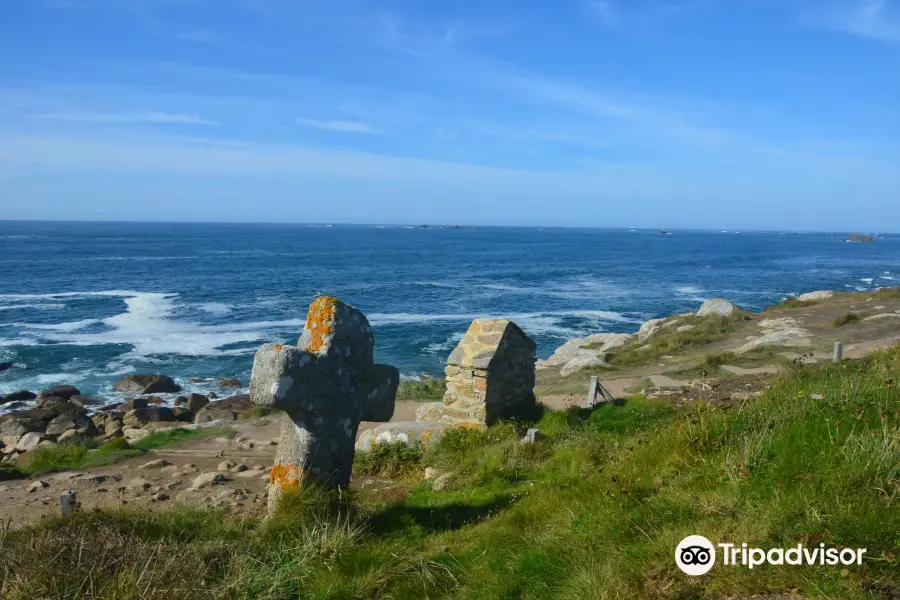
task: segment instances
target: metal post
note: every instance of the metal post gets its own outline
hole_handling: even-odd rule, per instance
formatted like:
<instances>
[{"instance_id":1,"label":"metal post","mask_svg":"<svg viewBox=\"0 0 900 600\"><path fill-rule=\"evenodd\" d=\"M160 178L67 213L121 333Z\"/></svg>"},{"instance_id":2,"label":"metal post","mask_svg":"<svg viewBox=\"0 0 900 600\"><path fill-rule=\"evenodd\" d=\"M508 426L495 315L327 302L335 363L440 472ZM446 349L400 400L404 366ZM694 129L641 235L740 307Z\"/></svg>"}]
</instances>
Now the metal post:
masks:
<instances>
[{"instance_id":1,"label":"metal post","mask_svg":"<svg viewBox=\"0 0 900 600\"><path fill-rule=\"evenodd\" d=\"M843 342L835 342L834 347L833 358L833 362L838 363L842 361L843 353Z\"/></svg>"},{"instance_id":2,"label":"metal post","mask_svg":"<svg viewBox=\"0 0 900 600\"><path fill-rule=\"evenodd\" d=\"M591 376L587 394L586 407L590 408L594 406L597 393L597 389L599 384L598 377L596 376Z\"/></svg>"}]
</instances>

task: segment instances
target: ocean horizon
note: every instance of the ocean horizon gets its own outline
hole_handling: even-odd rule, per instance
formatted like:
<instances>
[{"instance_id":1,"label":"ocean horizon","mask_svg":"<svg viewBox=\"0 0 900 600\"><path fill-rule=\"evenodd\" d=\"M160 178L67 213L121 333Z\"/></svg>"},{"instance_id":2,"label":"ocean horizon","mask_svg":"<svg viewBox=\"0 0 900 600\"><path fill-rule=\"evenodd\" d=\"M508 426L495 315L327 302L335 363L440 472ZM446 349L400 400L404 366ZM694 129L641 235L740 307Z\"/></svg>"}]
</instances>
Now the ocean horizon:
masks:
<instances>
[{"instance_id":1,"label":"ocean horizon","mask_svg":"<svg viewBox=\"0 0 900 600\"><path fill-rule=\"evenodd\" d=\"M0 393L70 382L86 393L110 397L113 381L130 372L150 371L170 375L194 392L214 390L214 377L239 377L246 386L255 349L265 342L297 343L310 301L325 293L361 308L376 331L376 359L397 366L406 377L441 373L445 359L475 317L511 318L538 343L538 355L545 358L567 339L603 332L633 332L647 319L696 310L706 298L723 297L754 312L794 295L818 289L861 291L896 285L900 272L900 236L881 236L876 243L843 243L848 232L781 232L670 229L673 235L660 235L658 229L536 227L415 225L316 223L292 224L0 221L0 361L14 364L0 375Z\"/></svg>"}]
</instances>

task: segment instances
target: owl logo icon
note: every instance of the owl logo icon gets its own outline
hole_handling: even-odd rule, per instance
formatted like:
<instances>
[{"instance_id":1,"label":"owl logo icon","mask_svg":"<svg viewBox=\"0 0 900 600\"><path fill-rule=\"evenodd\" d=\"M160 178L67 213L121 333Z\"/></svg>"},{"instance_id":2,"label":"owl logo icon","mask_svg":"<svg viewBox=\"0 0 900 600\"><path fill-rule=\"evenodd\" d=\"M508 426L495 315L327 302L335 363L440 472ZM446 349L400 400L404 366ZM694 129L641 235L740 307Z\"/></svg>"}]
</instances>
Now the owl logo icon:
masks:
<instances>
[{"instance_id":1,"label":"owl logo icon","mask_svg":"<svg viewBox=\"0 0 900 600\"><path fill-rule=\"evenodd\" d=\"M697 576L702 575L710 571L715 563L715 549L713 544L705 537L696 535L692 535L682 540L678 545L676 549L675 556L677 566L685 573L692 576Z\"/></svg>"}]
</instances>

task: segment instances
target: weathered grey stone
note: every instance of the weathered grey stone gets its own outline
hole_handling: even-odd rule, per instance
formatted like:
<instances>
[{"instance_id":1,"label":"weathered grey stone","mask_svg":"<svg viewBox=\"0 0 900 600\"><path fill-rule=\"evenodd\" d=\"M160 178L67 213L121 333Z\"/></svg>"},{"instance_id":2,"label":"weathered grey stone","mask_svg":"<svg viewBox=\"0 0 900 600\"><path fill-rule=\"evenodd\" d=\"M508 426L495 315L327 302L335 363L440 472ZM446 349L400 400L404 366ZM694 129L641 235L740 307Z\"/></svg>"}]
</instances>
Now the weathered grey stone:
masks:
<instances>
[{"instance_id":1,"label":"weathered grey stone","mask_svg":"<svg viewBox=\"0 0 900 600\"><path fill-rule=\"evenodd\" d=\"M29 486L28 491L30 493L34 493L39 490L49 487L48 483L42 480L36 480Z\"/></svg>"},{"instance_id":2,"label":"weathered grey stone","mask_svg":"<svg viewBox=\"0 0 900 600\"><path fill-rule=\"evenodd\" d=\"M639 329L638 334L638 341L643 342L656 333L660 328L665 319L663 317L658 319L652 319L643 323Z\"/></svg>"},{"instance_id":3,"label":"weathered grey stone","mask_svg":"<svg viewBox=\"0 0 900 600\"><path fill-rule=\"evenodd\" d=\"M478 319L472 322L467 332L449 357L445 371L447 387L443 400L444 410L442 421L446 424L478 427L492 424L503 418L522 417L531 414L537 404L534 396L536 344L514 323L506 320Z\"/></svg>"},{"instance_id":4,"label":"weathered grey stone","mask_svg":"<svg viewBox=\"0 0 900 600\"><path fill-rule=\"evenodd\" d=\"M188 395L186 402L186 408L191 411L198 411L209 403L209 399L205 395L194 393Z\"/></svg>"},{"instance_id":5,"label":"weathered grey stone","mask_svg":"<svg viewBox=\"0 0 900 600\"><path fill-rule=\"evenodd\" d=\"M41 433L35 432L30 432L23 435L18 441L15 447L15 449L21 452L26 452L36 448L41 441L43 441L44 437Z\"/></svg>"},{"instance_id":6,"label":"weathered grey stone","mask_svg":"<svg viewBox=\"0 0 900 600\"><path fill-rule=\"evenodd\" d=\"M74 429L69 429L60 434L57 439L57 443L79 444L88 440L90 436L85 434L84 430Z\"/></svg>"},{"instance_id":7,"label":"weathered grey stone","mask_svg":"<svg viewBox=\"0 0 900 600\"><path fill-rule=\"evenodd\" d=\"M136 398L127 400L121 404L118 408L119 411L127 413L133 410L137 409L141 409L148 408L149 404L147 398Z\"/></svg>"},{"instance_id":8,"label":"weathered grey stone","mask_svg":"<svg viewBox=\"0 0 900 600\"><path fill-rule=\"evenodd\" d=\"M255 356L250 383L251 401L256 405L284 410L281 436L271 477L269 508L273 510L282 494L310 478L328 487L346 487L349 483L354 454L354 443L360 420L388 420L392 415L399 374L395 368L373 363L374 336L366 318L359 310L332 297L322 296L309 306L306 325L297 347L269 344L259 349Z\"/></svg>"},{"instance_id":9,"label":"weathered grey stone","mask_svg":"<svg viewBox=\"0 0 900 600\"><path fill-rule=\"evenodd\" d=\"M139 426L151 422L170 422L175 421L175 416L171 409L164 407L155 407L153 408L143 408L135 409L127 413L123 420L124 425Z\"/></svg>"},{"instance_id":10,"label":"weathered grey stone","mask_svg":"<svg viewBox=\"0 0 900 600\"><path fill-rule=\"evenodd\" d=\"M732 315L735 310L735 306L726 300L719 298L713 298L715 299L706 300L696 314L698 316L705 316L716 315L728 317Z\"/></svg>"},{"instance_id":11,"label":"weathered grey stone","mask_svg":"<svg viewBox=\"0 0 900 600\"><path fill-rule=\"evenodd\" d=\"M425 403L418 407L415 413L416 421L422 423L429 423L442 421L444 407L443 402L428 402L430 403Z\"/></svg>"},{"instance_id":12,"label":"weathered grey stone","mask_svg":"<svg viewBox=\"0 0 900 600\"><path fill-rule=\"evenodd\" d=\"M355 446L356 450L360 452L370 452L378 443L393 443L400 442L406 445L421 443L424 447L438 442L443 434L444 425L440 422L420 422L406 421L386 423L365 431L360 434Z\"/></svg>"},{"instance_id":13,"label":"weathered grey stone","mask_svg":"<svg viewBox=\"0 0 900 600\"><path fill-rule=\"evenodd\" d=\"M521 441L525 444L530 445L534 444L541 437L541 433L539 429L535 428L529 428Z\"/></svg>"},{"instance_id":14,"label":"weathered grey stone","mask_svg":"<svg viewBox=\"0 0 900 600\"><path fill-rule=\"evenodd\" d=\"M250 410L253 406L249 395L244 394L233 396L223 400L209 403L197 412L194 419L195 424L217 421L234 421L239 419L241 414Z\"/></svg>"},{"instance_id":15,"label":"weathered grey stone","mask_svg":"<svg viewBox=\"0 0 900 600\"><path fill-rule=\"evenodd\" d=\"M592 335L586 338L579 338L571 339L555 350L554 354L546 360L537 361L536 368L561 367L561 375L566 376L588 366L607 366L604 357L609 351L628 342L633 336L628 334L600 333Z\"/></svg>"},{"instance_id":16,"label":"weathered grey stone","mask_svg":"<svg viewBox=\"0 0 900 600\"><path fill-rule=\"evenodd\" d=\"M103 398L87 396L80 395L74 395L69 398L69 401L77 405L82 407L93 406L101 406L106 402Z\"/></svg>"},{"instance_id":17,"label":"weathered grey stone","mask_svg":"<svg viewBox=\"0 0 900 600\"><path fill-rule=\"evenodd\" d=\"M454 473L450 472L442 475L434 479L432 485L432 489L436 491L442 491L446 489L449 485Z\"/></svg>"},{"instance_id":18,"label":"weathered grey stone","mask_svg":"<svg viewBox=\"0 0 900 600\"><path fill-rule=\"evenodd\" d=\"M19 391L13 392L6 394L0 396L0 405L15 401L17 402L34 400L37 395L27 390L21 390Z\"/></svg>"},{"instance_id":19,"label":"weathered grey stone","mask_svg":"<svg viewBox=\"0 0 900 600\"><path fill-rule=\"evenodd\" d=\"M153 487L153 483L147 479L141 478L135 478L128 482L125 486L129 489L137 491L144 491L148 490Z\"/></svg>"},{"instance_id":20,"label":"weathered grey stone","mask_svg":"<svg viewBox=\"0 0 900 600\"><path fill-rule=\"evenodd\" d=\"M93 422L86 413L82 412L71 411L62 414L50 421L46 429L47 436L58 436L68 430L77 430L82 432L88 436L95 436L97 433L97 429Z\"/></svg>"},{"instance_id":21,"label":"weathered grey stone","mask_svg":"<svg viewBox=\"0 0 900 600\"><path fill-rule=\"evenodd\" d=\"M144 373L126 375L117 382L114 387L115 391L120 392L144 394L165 393L175 393L182 389L169 377L164 375Z\"/></svg>"},{"instance_id":22,"label":"weathered grey stone","mask_svg":"<svg viewBox=\"0 0 900 600\"><path fill-rule=\"evenodd\" d=\"M42 391L40 395L62 397L65 401L76 395L80 395L81 392L76 387L69 385L58 385L46 390Z\"/></svg>"},{"instance_id":23,"label":"weathered grey stone","mask_svg":"<svg viewBox=\"0 0 900 600\"><path fill-rule=\"evenodd\" d=\"M168 461L164 459L158 459L147 462L137 468L141 470L154 469L159 469L171 465Z\"/></svg>"},{"instance_id":24,"label":"weathered grey stone","mask_svg":"<svg viewBox=\"0 0 900 600\"><path fill-rule=\"evenodd\" d=\"M788 328L784 329L771 331L758 338L752 340L746 343L736 350L738 354L744 353L763 345L781 345L804 346L810 343L809 339L810 335L807 330L800 328Z\"/></svg>"},{"instance_id":25,"label":"weathered grey stone","mask_svg":"<svg viewBox=\"0 0 900 600\"><path fill-rule=\"evenodd\" d=\"M41 431L40 422L32 419L11 419L0 424L0 439L6 447L15 447L21 437L30 432Z\"/></svg>"},{"instance_id":26,"label":"weathered grey stone","mask_svg":"<svg viewBox=\"0 0 900 600\"><path fill-rule=\"evenodd\" d=\"M150 435L152 432L138 428L122 428L122 434L127 440L136 442Z\"/></svg>"},{"instance_id":27,"label":"weathered grey stone","mask_svg":"<svg viewBox=\"0 0 900 600\"><path fill-rule=\"evenodd\" d=\"M820 290L802 294L795 299L802 302L812 302L825 300L831 298L834 294L834 292L829 290Z\"/></svg>"},{"instance_id":28,"label":"weathered grey stone","mask_svg":"<svg viewBox=\"0 0 900 600\"><path fill-rule=\"evenodd\" d=\"M226 476L216 471L203 473L195 477L191 487L194 489L202 489L214 485L222 484L228 480Z\"/></svg>"}]
</instances>

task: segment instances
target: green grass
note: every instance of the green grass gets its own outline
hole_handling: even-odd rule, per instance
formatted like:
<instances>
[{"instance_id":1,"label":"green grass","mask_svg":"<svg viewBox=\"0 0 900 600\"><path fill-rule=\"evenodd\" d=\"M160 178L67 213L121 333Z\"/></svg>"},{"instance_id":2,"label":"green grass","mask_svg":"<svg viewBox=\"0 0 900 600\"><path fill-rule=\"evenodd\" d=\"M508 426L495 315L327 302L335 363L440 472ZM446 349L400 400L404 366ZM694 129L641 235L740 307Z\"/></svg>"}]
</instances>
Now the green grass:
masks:
<instances>
[{"instance_id":1,"label":"green grass","mask_svg":"<svg viewBox=\"0 0 900 600\"><path fill-rule=\"evenodd\" d=\"M91 511L0 534L0 596L14 600L30 598L145 599L444 599L719 599L783 593L803 598L888 599L875 592L900 585L900 394L895 378L900 370L900 348L861 361L790 368L766 395L737 409L725 410L701 403L676 409L669 403L636 398L590 410L546 411L537 424L544 436L533 446L518 442L528 423L503 423L488 430L454 430L421 455L403 456L391 449L377 464L414 472L429 466L454 473L447 488L440 492L412 477L395 480L400 492L387 502L362 492L329 494L310 488L287 501L272 519L241 521L217 512L181 508L158 513ZM706 576L691 578L678 571L672 558L676 544L690 533L764 548L815 545L868 548L861 568L769 566L752 570L718 565Z\"/></svg>"},{"instance_id":2,"label":"green grass","mask_svg":"<svg viewBox=\"0 0 900 600\"><path fill-rule=\"evenodd\" d=\"M774 345L761 345L743 353L728 352L709 354L704 357L703 366L710 369L719 367L723 365L730 365L744 367L754 367L764 365L779 364L786 363L787 359L780 355L788 349L786 347Z\"/></svg>"},{"instance_id":3,"label":"green grass","mask_svg":"<svg viewBox=\"0 0 900 600\"><path fill-rule=\"evenodd\" d=\"M767 312L778 309L793 309L810 307L820 303L821 301L814 300L810 301L802 301L795 298L790 298L777 304L765 307L764 311Z\"/></svg>"},{"instance_id":4,"label":"green grass","mask_svg":"<svg viewBox=\"0 0 900 600\"><path fill-rule=\"evenodd\" d=\"M652 336L643 342L633 341L607 354L606 359L610 365L618 367L629 367L641 365L657 360L662 356L700 348L710 343L724 339L748 318L747 313L739 311L730 317L714 316L697 317L693 316L680 318L676 327L662 327ZM686 325L693 326L689 331L677 331L677 328Z\"/></svg>"},{"instance_id":5,"label":"green grass","mask_svg":"<svg viewBox=\"0 0 900 600\"><path fill-rule=\"evenodd\" d=\"M203 439L209 437L225 436L230 437L234 435L234 429L226 427L213 427L190 430L173 428L157 430L137 442L129 442L123 438L117 438L98 446L94 440L84 443L74 444L62 443L52 447L39 448L30 456L27 463L18 468L23 474L34 475L59 470L87 468L101 466L143 454L152 450L175 446L190 440Z\"/></svg>"},{"instance_id":6,"label":"green grass","mask_svg":"<svg viewBox=\"0 0 900 600\"><path fill-rule=\"evenodd\" d=\"M396 400L436 401L442 399L446 388L446 383L444 379L425 377L418 380L404 380L400 382L396 396Z\"/></svg>"},{"instance_id":7,"label":"green grass","mask_svg":"<svg viewBox=\"0 0 900 600\"><path fill-rule=\"evenodd\" d=\"M400 441L396 442L376 444L370 452L356 454L352 472L357 476L374 475L395 477L409 474L418 469L424 450L419 442L408 447Z\"/></svg>"},{"instance_id":8,"label":"green grass","mask_svg":"<svg viewBox=\"0 0 900 600\"><path fill-rule=\"evenodd\" d=\"M277 409L263 406L255 406L244 412L239 414L239 418L242 420L246 420L255 419L271 415L277 413Z\"/></svg>"},{"instance_id":9,"label":"green grass","mask_svg":"<svg viewBox=\"0 0 900 600\"><path fill-rule=\"evenodd\" d=\"M841 327L850 324L858 323L861 319L860 315L856 313L851 312L844 315L835 320L833 324L836 327Z\"/></svg>"}]
</instances>

